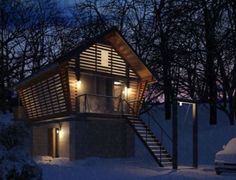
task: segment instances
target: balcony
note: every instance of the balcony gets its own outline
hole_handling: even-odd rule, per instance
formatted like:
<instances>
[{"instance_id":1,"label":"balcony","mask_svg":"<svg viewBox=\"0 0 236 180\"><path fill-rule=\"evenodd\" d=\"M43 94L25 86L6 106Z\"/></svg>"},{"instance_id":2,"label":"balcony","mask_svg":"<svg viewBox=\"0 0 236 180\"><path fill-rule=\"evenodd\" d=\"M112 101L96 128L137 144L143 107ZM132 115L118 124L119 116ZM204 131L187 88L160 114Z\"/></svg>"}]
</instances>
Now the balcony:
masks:
<instances>
[{"instance_id":1,"label":"balcony","mask_svg":"<svg viewBox=\"0 0 236 180\"><path fill-rule=\"evenodd\" d=\"M128 102L120 97L107 96L94 94L84 94L76 97L76 106L77 112L82 113L92 113L111 114L130 114L130 113L132 110Z\"/></svg>"}]
</instances>

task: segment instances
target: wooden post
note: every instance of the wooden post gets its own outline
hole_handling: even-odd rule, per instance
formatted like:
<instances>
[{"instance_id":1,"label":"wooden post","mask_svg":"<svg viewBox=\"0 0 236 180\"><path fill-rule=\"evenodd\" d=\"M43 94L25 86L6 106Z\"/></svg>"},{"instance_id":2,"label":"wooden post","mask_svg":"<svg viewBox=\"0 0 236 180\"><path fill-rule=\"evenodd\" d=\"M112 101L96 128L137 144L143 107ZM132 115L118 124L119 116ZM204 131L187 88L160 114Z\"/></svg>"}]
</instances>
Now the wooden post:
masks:
<instances>
[{"instance_id":1,"label":"wooden post","mask_svg":"<svg viewBox=\"0 0 236 180\"><path fill-rule=\"evenodd\" d=\"M192 128L193 132L192 138L194 139L192 139L193 143L193 167L197 168L198 166L198 118L197 114L198 112L197 108L198 108L196 103L193 103L192 106L192 118L193 122L192 126L193 124Z\"/></svg>"},{"instance_id":2,"label":"wooden post","mask_svg":"<svg viewBox=\"0 0 236 180\"><path fill-rule=\"evenodd\" d=\"M177 169L178 167L178 162L177 164L178 158L177 159L178 153L178 115L177 104L178 106L176 99L174 99L173 102L172 107L173 105L172 110L172 157L173 155L172 167L173 169Z\"/></svg>"}]
</instances>

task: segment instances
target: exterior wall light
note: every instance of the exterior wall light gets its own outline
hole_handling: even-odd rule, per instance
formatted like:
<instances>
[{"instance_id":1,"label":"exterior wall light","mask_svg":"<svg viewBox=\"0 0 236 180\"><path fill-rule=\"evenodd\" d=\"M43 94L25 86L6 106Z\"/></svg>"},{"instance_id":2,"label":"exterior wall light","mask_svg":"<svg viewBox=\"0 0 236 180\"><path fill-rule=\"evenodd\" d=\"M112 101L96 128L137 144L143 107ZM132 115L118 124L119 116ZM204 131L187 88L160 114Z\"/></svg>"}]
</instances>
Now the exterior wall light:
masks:
<instances>
[{"instance_id":1,"label":"exterior wall light","mask_svg":"<svg viewBox=\"0 0 236 180\"><path fill-rule=\"evenodd\" d=\"M81 87L81 80L79 80L76 82L77 88L79 88Z\"/></svg>"},{"instance_id":2,"label":"exterior wall light","mask_svg":"<svg viewBox=\"0 0 236 180\"><path fill-rule=\"evenodd\" d=\"M123 93L124 94L127 99L129 94L130 88L126 87L125 87Z\"/></svg>"},{"instance_id":3,"label":"exterior wall light","mask_svg":"<svg viewBox=\"0 0 236 180\"><path fill-rule=\"evenodd\" d=\"M114 81L114 85L121 85L121 82L117 81Z\"/></svg>"}]
</instances>

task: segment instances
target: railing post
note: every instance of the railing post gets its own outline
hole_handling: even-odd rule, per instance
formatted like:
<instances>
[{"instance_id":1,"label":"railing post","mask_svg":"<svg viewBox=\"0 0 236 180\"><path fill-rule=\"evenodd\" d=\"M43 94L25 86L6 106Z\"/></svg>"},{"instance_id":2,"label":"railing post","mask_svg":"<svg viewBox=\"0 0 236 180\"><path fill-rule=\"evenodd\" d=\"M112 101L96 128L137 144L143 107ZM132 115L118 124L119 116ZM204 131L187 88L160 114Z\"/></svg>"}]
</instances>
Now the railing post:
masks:
<instances>
[{"instance_id":1,"label":"railing post","mask_svg":"<svg viewBox=\"0 0 236 180\"><path fill-rule=\"evenodd\" d=\"M147 125L146 127L146 143L147 141Z\"/></svg>"},{"instance_id":2,"label":"railing post","mask_svg":"<svg viewBox=\"0 0 236 180\"><path fill-rule=\"evenodd\" d=\"M120 99L121 103L121 108L120 106L122 115L124 114L123 107L123 103L124 103L122 99L123 98Z\"/></svg>"},{"instance_id":3,"label":"railing post","mask_svg":"<svg viewBox=\"0 0 236 180\"><path fill-rule=\"evenodd\" d=\"M176 99L173 99L172 106L173 106L172 109L172 141L173 139L172 144L172 152L173 158L172 165L173 169L177 169L178 167L178 119L177 112L178 114L177 106L178 108L177 101Z\"/></svg>"},{"instance_id":4,"label":"railing post","mask_svg":"<svg viewBox=\"0 0 236 180\"><path fill-rule=\"evenodd\" d=\"M80 112L80 97L77 97L76 100L77 107L77 111Z\"/></svg>"},{"instance_id":5,"label":"railing post","mask_svg":"<svg viewBox=\"0 0 236 180\"><path fill-rule=\"evenodd\" d=\"M84 99L85 97L84 102L85 104L84 105L85 113L87 110L87 94L85 94L85 95Z\"/></svg>"},{"instance_id":6,"label":"railing post","mask_svg":"<svg viewBox=\"0 0 236 180\"><path fill-rule=\"evenodd\" d=\"M162 148L161 150L163 139L163 130L161 128L161 133L160 146L160 161L162 161Z\"/></svg>"}]
</instances>

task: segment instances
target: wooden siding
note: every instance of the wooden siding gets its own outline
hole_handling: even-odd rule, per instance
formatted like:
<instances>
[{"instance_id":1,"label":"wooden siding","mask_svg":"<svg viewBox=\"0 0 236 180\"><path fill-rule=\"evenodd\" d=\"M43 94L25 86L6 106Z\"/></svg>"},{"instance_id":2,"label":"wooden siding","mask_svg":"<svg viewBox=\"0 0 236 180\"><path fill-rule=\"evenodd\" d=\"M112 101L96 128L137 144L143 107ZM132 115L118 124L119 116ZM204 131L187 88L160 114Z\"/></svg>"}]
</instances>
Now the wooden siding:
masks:
<instances>
[{"instance_id":1,"label":"wooden siding","mask_svg":"<svg viewBox=\"0 0 236 180\"><path fill-rule=\"evenodd\" d=\"M23 105L26 111L26 113L29 119L32 119L39 120L51 117L51 118L55 117L59 117L63 115L67 115L69 113L68 110L68 106L70 106L69 102L68 101L68 88L64 85L67 85L67 77L65 77L65 72L61 71L61 68L56 68L58 69L54 69L54 73L48 72L49 73L47 74L51 76L46 76L38 82L34 84L30 82L27 86L22 86L18 91Z\"/></svg>"},{"instance_id":2,"label":"wooden siding","mask_svg":"<svg viewBox=\"0 0 236 180\"><path fill-rule=\"evenodd\" d=\"M132 68L139 77L143 80L154 81L155 79L152 74L139 58L132 48L126 41L124 38L119 32L115 31L111 31L111 32L106 34L103 38L105 41L110 43L116 52L118 52L120 56L124 58L126 61Z\"/></svg>"},{"instance_id":3,"label":"wooden siding","mask_svg":"<svg viewBox=\"0 0 236 180\"><path fill-rule=\"evenodd\" d=\"M68 62L68 77L69 87L69 91L70 103L71 107L70 107L72 112L75 112L76 110L76 97L78 93L76 92L78 91L77 86L76 70L76 60L74 59L70 59Z\"/></svg>"},{"instance_id":4,"label":"wooden siding","mask_svg":"<svg viewBox=\"0 0 236 180\"><path fill-rule=\"evenodd\" d=\"M126 71L127 65L125 61L112 47L108 45L104 45L96 43L88 48L80 54L80 68L82 69L89 70L93 70L93 71L105 73L114 75L126 77ZM108 67L104 66L102 66L101 61L101 51L103 50L108 51ZM129 76L132 78L139 78L135 72L131 69L129 71Z\"/></svg>"},{"instance_id":5,"label":"wooden siding","mask_svg":"<svg viewBox=\"0 0 236 180\"><path fill-rule=\"evenodd\" d=\"M101 76L112 78L116 81L117 80L127 83L129 88L126 100L131 101L137 101L142 100L143 91L142 87L143 83L141 79L118 53L110 46L97 43L89 47L79 54L77 59L69 59L62 64L54 66L54 67L30 79L18 87L18 91L23 105L30 120L41 120L65 116L76 111L76 98L80 92L77 86L77 78L78 72L86 72L94 76L103 75ZM102 66L101 59L101 51L105 49L108 53L108 66ZM137 109L137 103L132 103L133 109ZM89 84L93 82L85 82Z\"/></svg>"}]
</instances>

